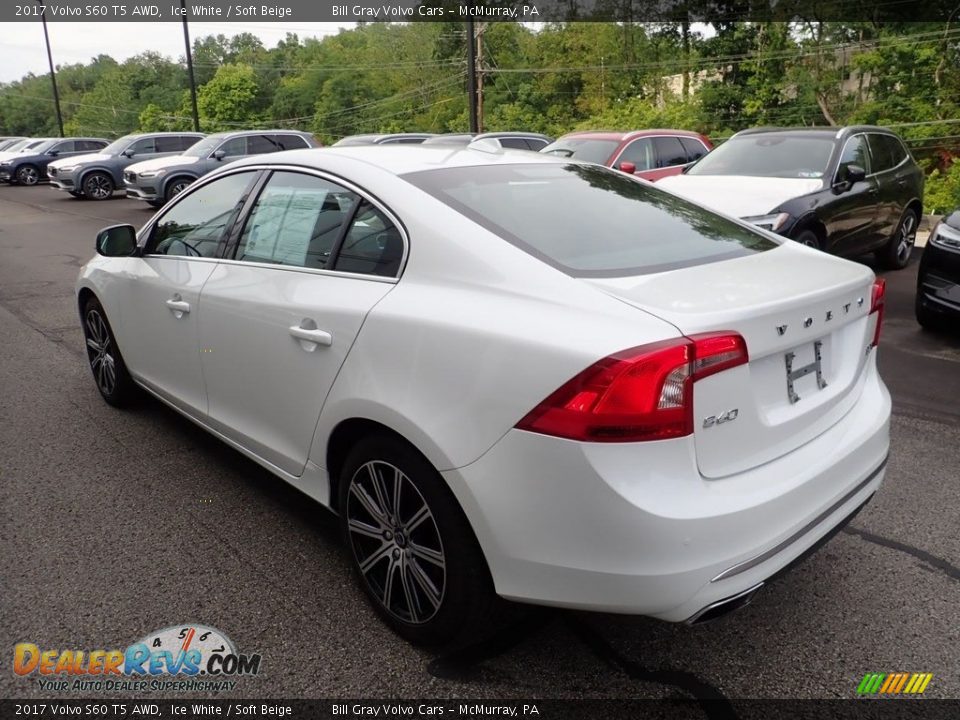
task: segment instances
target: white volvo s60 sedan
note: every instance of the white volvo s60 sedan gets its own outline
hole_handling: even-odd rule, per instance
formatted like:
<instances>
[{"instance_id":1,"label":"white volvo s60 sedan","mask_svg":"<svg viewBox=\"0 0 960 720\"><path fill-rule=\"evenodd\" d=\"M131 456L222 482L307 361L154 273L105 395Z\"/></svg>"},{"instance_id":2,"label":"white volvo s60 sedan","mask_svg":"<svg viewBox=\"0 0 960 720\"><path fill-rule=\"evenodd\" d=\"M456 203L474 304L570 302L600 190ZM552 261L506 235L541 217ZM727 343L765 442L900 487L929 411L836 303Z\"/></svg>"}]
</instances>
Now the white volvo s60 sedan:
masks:
<instances>
[{"instance_id":1,"label":"white volvo s60 sedan","mask_svg":"<svg viewBox=\"0 0 960 720\"><path fill-rule=\"evenodd\" d=\"M140 229L117 225L98 234L96 255L79 273L78 302L93 377L104 400L120 407L142 388L338 514L357 577L376 609L401 635L420 643L451 642L478 630L503 599L695 622L743 605L765 581L823 543L866 503L882 482L889 442L890 397L876 370L885 285L867 268L788 241L607 168L545 156L416 146L291 151L234 163L190 186Z\"/></svg>"}]
</instances>

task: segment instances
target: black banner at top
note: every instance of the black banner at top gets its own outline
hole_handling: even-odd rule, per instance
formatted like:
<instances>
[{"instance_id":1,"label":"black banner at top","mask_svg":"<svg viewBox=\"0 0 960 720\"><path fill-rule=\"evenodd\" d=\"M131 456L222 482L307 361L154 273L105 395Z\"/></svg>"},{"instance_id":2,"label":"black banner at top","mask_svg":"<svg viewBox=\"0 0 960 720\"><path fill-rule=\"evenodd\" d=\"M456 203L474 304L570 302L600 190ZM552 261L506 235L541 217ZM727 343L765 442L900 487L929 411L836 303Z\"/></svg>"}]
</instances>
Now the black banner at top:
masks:
<instances>
[{"instance_id":1,"label":"black banner at top","mask_svg":"<svg viewBox=\"0 0 960 720\"><path fill-rule=\"evenodd\" d=\"M946 22L957 9L958 0L376 0L330 2L317 0L262 0L243 2L232 0L188 0L182 8L180 0L110 0L100 3L88 0L15 0L0 3L0 22L30 22L43 18L50 22L171 22L183 20L223 23L242 22L453 22L470 20L496 22L640 22L833 21L886 23L928 21Z\"/></svg>"}]
</instances>

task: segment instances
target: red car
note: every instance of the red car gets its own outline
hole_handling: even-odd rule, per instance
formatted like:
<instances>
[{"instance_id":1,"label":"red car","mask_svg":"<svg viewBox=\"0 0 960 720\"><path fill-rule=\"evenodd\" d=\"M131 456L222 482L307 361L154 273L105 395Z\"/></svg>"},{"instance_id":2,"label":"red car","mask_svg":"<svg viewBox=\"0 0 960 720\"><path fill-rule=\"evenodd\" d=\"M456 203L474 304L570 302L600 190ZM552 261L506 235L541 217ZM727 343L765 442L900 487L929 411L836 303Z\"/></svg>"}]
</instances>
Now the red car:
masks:
<instances>
[{"instance_id":1,"label":"red car","mask_svg":"<svg viewBox=\"0 0 960 720\"><path fill-rule=\"evenodd\" d=\"M697 160L711 150L713 146L708 138L695 132L665 129L651 129L625 132L615 131L588 131L569 133L544 148L541 152L600 164L626 172L654 182L663 177L680 174L684 166Z\"/></svg>"}]
</instances>

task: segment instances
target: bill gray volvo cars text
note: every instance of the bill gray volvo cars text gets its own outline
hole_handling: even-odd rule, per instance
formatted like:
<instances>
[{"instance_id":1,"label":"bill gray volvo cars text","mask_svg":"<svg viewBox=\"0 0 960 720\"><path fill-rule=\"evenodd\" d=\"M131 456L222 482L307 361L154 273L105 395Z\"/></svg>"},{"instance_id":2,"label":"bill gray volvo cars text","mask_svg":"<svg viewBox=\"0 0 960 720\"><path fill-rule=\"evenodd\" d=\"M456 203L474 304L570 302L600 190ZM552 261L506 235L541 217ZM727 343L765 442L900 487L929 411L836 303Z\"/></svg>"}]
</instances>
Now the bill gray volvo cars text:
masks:
<instances>
[{"instance_id":1,"label":"bill gray volvo cars text","mask_svg":"<svg viewBox=\"0 0 960 720\"><path fill-rule=\"evenodd\" d=\"M356 576L376 609L402 636L423 643L456 642L484 628L503 599L694 622L744 604L761 585L846 522L881 487L889 444L890 397L876 370L885 285L867 267L811 249L710 211L616 170L545 155L413 146L291 151L239 160L190 185L138 232L127 224L104 229L78 279L77 298L92 375L104 400L121 406L143 388L339 515Z\"/></svg>"}]
</instances>

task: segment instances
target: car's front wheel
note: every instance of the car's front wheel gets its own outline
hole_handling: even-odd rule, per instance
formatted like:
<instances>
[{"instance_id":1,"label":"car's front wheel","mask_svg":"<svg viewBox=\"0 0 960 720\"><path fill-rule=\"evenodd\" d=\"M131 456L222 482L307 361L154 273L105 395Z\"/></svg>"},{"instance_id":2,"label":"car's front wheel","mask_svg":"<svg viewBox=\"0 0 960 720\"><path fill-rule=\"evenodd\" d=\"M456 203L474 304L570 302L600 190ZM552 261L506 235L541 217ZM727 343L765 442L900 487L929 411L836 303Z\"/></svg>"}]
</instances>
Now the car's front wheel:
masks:
<instances>
[{"instance_id":1,"label":"car's front wheel","mask_svg":"<svg viewBox=\"0 0 960 720\"><path fill-rule=\"evenodd\" d=\"M169 182L166 188L164 197L166 202L169 202L170 200L178 195L190 185L192 181L190 178L180 177L181 178L176 178Z\"/></svg>"},{"instance_id":2,"label":"car's front wheel","mask_svg":"<svg viewBox=\"0 0 960 720\"><path fill-rule=\"evenodd\" d=\"M38 184L40 177L39 169L33 165L26 165L19 167L16 173L16 179L19 184L27 186L32 186Z\"/></svg>"},{"instance_id":3,"label":"car's front wheel","mask_svg":"<svg viewBox=\"0 0 960 720\"><path fill-rule=\"evenodd\" d=\"M797 234L794 240L803 245L817 249L822 249L820 239L814 230L806 229Z\"/></svg>"},{"instance_id":4,"label":"car's front wheel","mask_svg":"<svg viewBox=\"0 0 960 720\"><path fill-rule=\"evenodd\" d=\"M910 260L913 248L915 244L918 225L918 216L914 210L909 209L904 212L895 232L886 245L877 252L877 258L885 268L894 270L906 267Z\"/></svg>"},{"instance_id":5,"label":"car's front wheel","mask_svg":"<svg viewBox=\"0 0 960 720\"><path fill-rule=\"evenodd\" d=\"M440 475L420 453L399 438L384 434L363 438L350 450L339 477L339 506L342 529L355 574L377 612L403 637L415 643L436 645L463 642L490 626L489 620L502 601L497 598L482 552L463 512Z\"/></svg>"},{"instance_id":6,"label":"car's front wheel","mask_svg":"<svg viewBox=\"0 0 960 720\"><path fill-rule=\"evenodd\" d=\"M83 328L89 364L98 389L105 401L116 407L125 407L137 397L137 387L127 369L118 347L102 306L96 298L91 297L84 305L83 318Z\"/></svg>"},{"instance_id":7,"label":"car's front wheel","mask_svg":"<svg viewBox=\"0 0 960 720\"><path fill-rule=\"evenodd\" d=\"M112 197L115 187L112 179L108 174L101 172L95 172L88 175L83 182L83 191L85 196L94 200L106 200Z\"/></svg>"}]
</instances>

